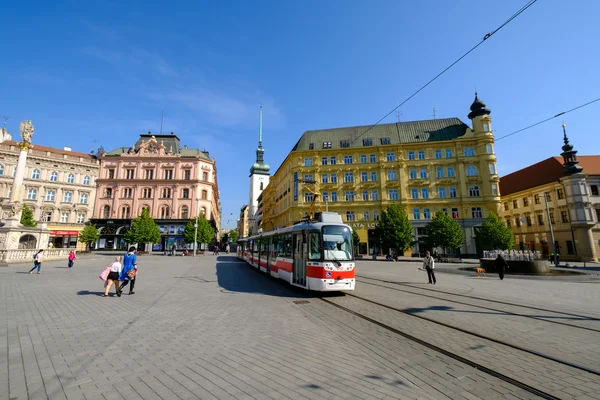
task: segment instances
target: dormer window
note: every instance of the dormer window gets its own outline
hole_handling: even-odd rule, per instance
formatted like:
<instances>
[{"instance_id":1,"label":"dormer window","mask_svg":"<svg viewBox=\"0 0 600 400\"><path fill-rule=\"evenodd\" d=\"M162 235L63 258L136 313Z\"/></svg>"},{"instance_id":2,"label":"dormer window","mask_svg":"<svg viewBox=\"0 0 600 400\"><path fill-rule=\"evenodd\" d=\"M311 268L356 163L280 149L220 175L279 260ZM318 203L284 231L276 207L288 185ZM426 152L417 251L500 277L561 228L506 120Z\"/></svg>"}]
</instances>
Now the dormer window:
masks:
<instances>
[{"instance_id":1,"label":"dormer window","mask_svg":"<svg viewBox=\"0 0 600 400\"><path fill-rule=\"evenodd\" d=\"M323 148L330 148L332 147L332 143L330 142L323 142Z\"/></svg>"},{"instance_id":2,"label":"dormer window","mask_svg":"<svg viewBox=\"0 0 600 400\"><path fill-rule=\"evenodd\" d=\"M351 147L350 146L350 141L348 140L341 140L340 143L340 147L345 148Z\"/></svg>"},{"instance_id":3,"label":"dormer window","mask_svg":"<svg viewBox=\"0 0 600 400\"><path fill-rule=\"evenodd\" d=\"M385 137L380 139L382 145L387 145L391 144L391 139L389 137Z\"/></svg>"},{"instance_id":4,"label":"dormer window","mask_svg":"<svg viewBox=\"0 0 600 400\"><path fill-rule=\"evenodd\" d=\"M373 139L371 138L366 138L364 139L363 140L363 146L372 146L373 144Z\"/></svg>"},{"instance_id":5,"label":"dormer window","mask_svg":"<svg viewBox=\"0 0 600 400\"><path fill-rule=\"evenodd\" d=\"M309 150L314 150L314 143L310 143L309 146Z\"/></svg>"}]
</instances>

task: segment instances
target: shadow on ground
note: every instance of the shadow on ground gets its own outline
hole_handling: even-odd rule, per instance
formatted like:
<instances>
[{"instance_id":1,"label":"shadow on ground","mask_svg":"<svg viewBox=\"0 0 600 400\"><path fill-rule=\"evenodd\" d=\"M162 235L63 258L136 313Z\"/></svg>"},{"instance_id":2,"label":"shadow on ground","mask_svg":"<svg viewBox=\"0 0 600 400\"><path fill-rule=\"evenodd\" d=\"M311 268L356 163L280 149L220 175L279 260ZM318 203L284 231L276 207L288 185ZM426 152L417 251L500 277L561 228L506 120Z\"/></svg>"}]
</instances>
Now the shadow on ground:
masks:
<instances>
[{"instance_id":1,"label":"shadow on ground","mask_svg":"<svg viewBox=\"0 0 600 400\"><path fill-rule=\"evenodd\" d=\"M250 293L261 294L270 296L294 298L312 298L315 294L302 289L288 285L284 282L259 271L247 263L239 259L235 256L217 256L216 270L217 282L224 292L233 293Z\"/></svg>"}]
</instances>

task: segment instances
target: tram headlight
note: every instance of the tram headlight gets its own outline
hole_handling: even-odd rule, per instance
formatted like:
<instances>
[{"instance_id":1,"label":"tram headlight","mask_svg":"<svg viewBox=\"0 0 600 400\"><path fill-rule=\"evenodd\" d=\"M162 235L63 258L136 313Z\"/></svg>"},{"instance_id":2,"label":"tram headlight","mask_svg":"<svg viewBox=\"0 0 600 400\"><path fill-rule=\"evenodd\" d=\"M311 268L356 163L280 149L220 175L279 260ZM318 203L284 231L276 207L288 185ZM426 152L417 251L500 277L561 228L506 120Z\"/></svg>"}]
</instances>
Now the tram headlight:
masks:
<instances>
[{"instance_id":1,"label":"tram headlight","mask_svg":"<svg viewBox=\"0 0 600 400\"><path fill-rule=\"evenodd\" d=\"M345 266L345 270L348 271L352 270L354 268L354 264L348 264Z\"/></svg>"},{"instance_id":2,"label":"tram headlight","mask_svg":"<svg viewBox=\"0 0 600 400\"><path fill-rule=\"evenodd\" d=\"M333 271L334 269L333 265L328 263L325 263L324 265L324 269L329 271Z\"/></svg>"}]
</instances>

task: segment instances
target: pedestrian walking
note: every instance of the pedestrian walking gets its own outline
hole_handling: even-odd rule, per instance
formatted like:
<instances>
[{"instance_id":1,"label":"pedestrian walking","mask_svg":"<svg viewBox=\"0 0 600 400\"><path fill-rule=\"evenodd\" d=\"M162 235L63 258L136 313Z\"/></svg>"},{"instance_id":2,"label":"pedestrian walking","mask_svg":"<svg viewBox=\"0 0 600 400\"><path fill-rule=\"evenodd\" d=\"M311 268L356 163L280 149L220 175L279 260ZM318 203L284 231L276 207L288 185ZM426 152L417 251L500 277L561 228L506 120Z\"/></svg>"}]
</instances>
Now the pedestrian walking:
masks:
<instances>
[{"instance_id":1,"label":"pedestrian walking","mask_svg":"<svg viewBox=\"0 0 600 400\"><path fill-rule=\"evenodd\" d=\"M34 260L34 266L29 272L29 274L32 274L35 269L37 268L37 274L40 274L42 258L43 249L41 249L36 253L35 254L33 258Z\"/></svg>"},{"instance_id":2,"label":"pedestrian walking","mask_svg":"<svg viewBox=\"0 0 600 400\"><path fill-rule=\"evenodd\" d=\"M121 290L119 286L119 280L120 274L122 270L121 257L116 257L114 262L110 266L109 273L107 277L106 283L105 290L103 297L108 297L108 293L111 286L114 284L115 286L116 295L121 298Z\"/></svg>"},{"instance_id":3,"label":"pedestrian walking","mask_svg":"<svg viewBox=\"0 0 600 400\"><path fill-rule=\"evenodd\" d=\"M74 264L74 260L76 259L75 251L71 250L68 257L68 268L72 268Z\"/></svg>"},{"instance_id":4,"label":"pedestrian walking","mask_svg":"<svg viewBox=\"0 0 600 400\"><path fill-rule=\"evenodd\" d=\"M129 295L135 294L134 289L138 272L137 261L136 248L133 246L129 248L128 253L124 255L123 260L123 268L119 278L122 282L121 287L121 292L129 283Z\"/></svg>"},{"instance_id":5,"label":"pedestrian walking","mask_svg":"<svg viewBox=\"0 0 600 400\"><path fill-rule=\"evenodd\" d=\"M171 255L174 256L176 255L176 246L174 243L171 247Z\"/></svg>"},{"instance_id":6,"label":"pedestrian walking","mask_svg":"<svg viewBox=\"0 0 600 400\"><path fill-rule=\"evenodd\" d=\"M230 252L230 246L228 243L226 246L226 254L229 254Z\"/></svg>"},{"instance_id":7,"label":"pedestrian walking","mask_svg":"<svg viewBox=\"0 0 600 400\"><path fill-rule=\"evenodd\" d=\"M495 264L496 269L498 270L499 276L500 279L503 280L505 272L505 269L509 267L506 261L501 254L498 254L497 257L494 262Z\"/></svg>"},{"instance_id":8,"label":"pedestrian walking","mask_svg":"<svg viewBox=\"0 0 600 400\"><path fill-rule=\"evenodd\" d=\"M427 272L428 276L429 284L436 284L436 280L434 270L435 266L435 262L433 257L431 256L429 251L426 251L425 256L423 260L423 267Z\"/></svg>"}]
</instances>

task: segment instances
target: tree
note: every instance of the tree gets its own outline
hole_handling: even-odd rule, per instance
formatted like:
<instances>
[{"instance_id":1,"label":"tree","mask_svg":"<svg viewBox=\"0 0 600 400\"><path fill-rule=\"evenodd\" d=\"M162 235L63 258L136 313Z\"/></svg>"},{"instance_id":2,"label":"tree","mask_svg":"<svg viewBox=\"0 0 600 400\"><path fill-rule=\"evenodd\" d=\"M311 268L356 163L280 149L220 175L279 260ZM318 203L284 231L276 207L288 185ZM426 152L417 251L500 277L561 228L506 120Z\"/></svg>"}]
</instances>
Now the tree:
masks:
<instances>
[{"instance_id":1,"label":"tree","mask_svg":"<svg viewBox=\"0 0 600 400\"><path fill-rule=\"evenodd\" d=\"M496 214L491 213L484 223L476 231L476 236L475 238L478 248L482 250L506 250L514 248L515 241L513 233L507 225L500 220Z\"/></svg>"},{"instance_id":2,"label":"tree","mask_svg":"<svg viewBox=\"0 0 600 400\"><path fill-rule=\"evenodd\" d=\"M93 243L95 243L98 239L100 235L95 225L91 224L89 225L88 225L79 233L78 238L80 242L88 244L88 246Z\"/></svg>"},{"instance_id":3,"label":"tree","mask_svg":"<svg viewBox=\"0 0 600 400\"><path fill-rule=\"evenodd\" d=\"M159 242L161 237L160 230L158 226L150 215L148 209L144 208L141 215L132 221L130 229L124 236L125 240L129 243L145 244L150 243L154 244Z\"/></svg>"},{"instance_id":4,"label":"tree","mask_svg":"<svg viewBox=\"0 0 600 400\"><path fill-rule=\"evenodd\" d=\"M228 233L225 233L221 238L221 240L220 240L222 244L227 244L230 238Z\"/></svg>"},{"instance_id":5,"label":"tree","mask_svg":"<svg viewBox=\"0 0 600 400\"><path fill-rule=\"evenodd\" d=\"M389 248L394 248L400 251L403 251L409 248L415 243L413 239L413 228L404 209L399 204L391 204L383 211L375 234L382 240L382 245Z\"/></svg>"},{"instance_id":6,"label":"tree","mask_svg":"<svg viewBox=\"0 0 600 400\"><path fill-rule=\"evenodd\" d=\"M360 239L357 230L353 229L352 232L352 236L355 254L358 254L358 249L360 241Z\"/></svg>"},{"instance_id":7,"label":"tree","mask_svg":"<svg viewBox=\"0 0 600 400\"><path fill-rule=\"evenodd\" d=\"M457 220L452 218L442 211L438 211L430 222L426 225L425 229L427 237L427 243L431 248L440 247L446 249L460 249L465 240L465 236Z\"/></svg>"},{"instance_id":8,"label":"tree","mask_svg":"<svg viewBox=\"0 0 600 400\"><path fill-rule=\"evenodd\" d=\"M238 234L237 229L232 229L229 233L229 237L231 238L231 242L233 243L237 242L238 238Z\"/></svg>"},{"instance_id":9,"label":"tree","mask_svg":"<svg viewBox=\"0 0 600 400\"><path fill-rule=\"evenodd\" d=\"M198 216L197 244L205 243L209 243L213 241L215 235L214 230L209 221L202 215ZM193 243L195 235L195 220L189 220L184 229L183 236L185 243Z\"/></svg>"},{"instance_id":10,"label":"tree","mask_svg":"<svg viewBox=\"0 0 600 400\"><path fill-rule=\"evenodd\" d=\"M27 207L26 203L23 207L20 222L23 225L27 227L36 227L38 222L34 219L32 210Z\"/></svg>"}]
</instances>

